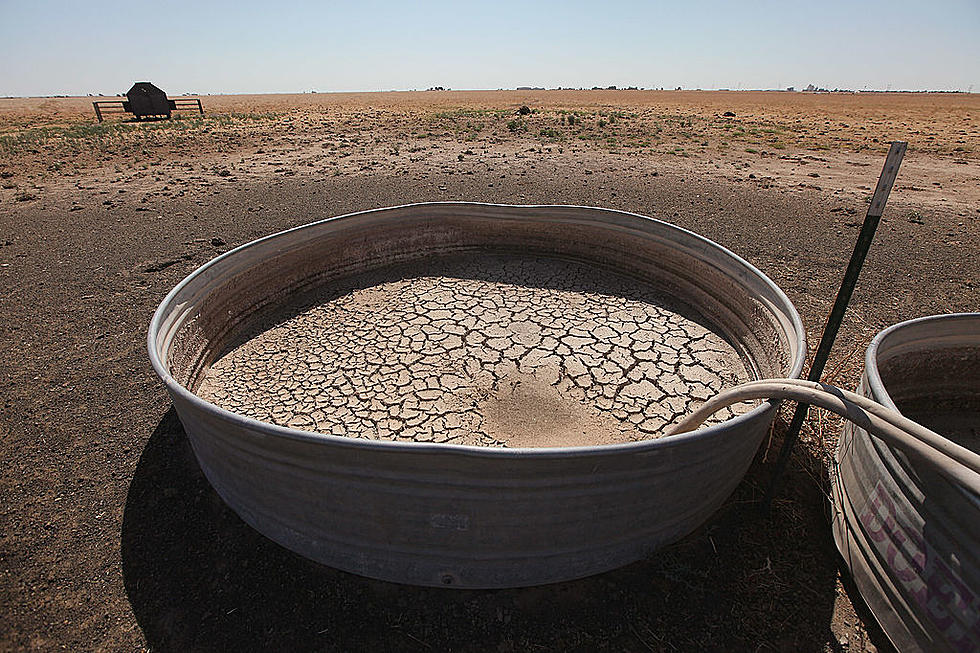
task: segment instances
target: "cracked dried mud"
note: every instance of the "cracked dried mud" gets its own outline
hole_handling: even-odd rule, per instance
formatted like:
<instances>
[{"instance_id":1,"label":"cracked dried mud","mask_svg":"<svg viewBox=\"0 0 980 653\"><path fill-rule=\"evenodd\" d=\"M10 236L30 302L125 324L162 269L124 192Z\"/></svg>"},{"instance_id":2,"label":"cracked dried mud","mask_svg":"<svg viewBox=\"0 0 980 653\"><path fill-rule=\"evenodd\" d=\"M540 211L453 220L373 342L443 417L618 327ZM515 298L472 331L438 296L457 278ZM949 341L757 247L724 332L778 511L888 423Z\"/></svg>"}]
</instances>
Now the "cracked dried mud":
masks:
<instances>
[{"instance_id":1,"label":"cracked dried mud","mask_svg":"<svg viewBox=\"0 0 980 653\"><path fill-rule=\"evenodd\" d=\"M750 378L737 351L702 320L678 311L646 285L614 273L567 261L495 256L445 260L363 274L327 288L315 304L298 311L226 354L209 369L197 393L227 410L283 426L349 437L501 447L582 446L655 438L706 398ZM748 403L715 415L718 422L749 409Z\"/></svg>"}]
</instances>

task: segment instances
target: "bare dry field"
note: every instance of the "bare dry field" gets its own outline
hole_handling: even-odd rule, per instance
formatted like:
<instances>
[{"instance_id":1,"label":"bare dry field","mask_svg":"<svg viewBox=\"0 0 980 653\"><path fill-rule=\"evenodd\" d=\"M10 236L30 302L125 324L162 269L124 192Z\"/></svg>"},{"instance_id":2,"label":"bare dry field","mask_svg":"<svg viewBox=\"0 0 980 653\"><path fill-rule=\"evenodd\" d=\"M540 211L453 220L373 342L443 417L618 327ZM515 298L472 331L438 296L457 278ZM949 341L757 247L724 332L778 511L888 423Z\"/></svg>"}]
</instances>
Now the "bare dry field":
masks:
<instances>
[{"instance_id":1,"label":"bare dry field","mask_svg":"<svg viewBox=\"0 0 980 653\"><path fill-rule=\"evenodd\" d=\"M20 183L7 183L0 201L62 185L67 179L105 177L104 182L133 184L150 191L162 168L262 177L270 173L308 176L375 173L406 174L419 164L468 168L463 164L486 163L484 172L493 172L491 159L525 155L532 146L547 153L616 156L632 163L631 171L654 159L662 166L765 187L817 190L834 194L868 194L880 159L892 139L908 140L911 148L892 199L922 205L977 205L980 172L980 94L820 94L757 92L555 91L525 92L451 92L206 96L207 116L184 113L179 121L139 124L111 120L97 125L89 98L0 99L0 151L11 156L6 166L26 172ZM470 144L461 153L444 151L452 144ZM532 114L515 114L519 106L528 106ZM187 184L179 173L170 181Z\"/></svg>"},{"instance_id":2,"label":"bare dry field","mask_svg":"<svg viewBox=\"0 0 980 653\"><path fill-rule=\"evenodd\" d=\"M868 341L882 327L911 317L980 308L980 94L816 94L761 92L505 91L229 96L204 96L205 117L186 113L172 122L96 122L90 98L0 99L0 439L5 463L0 471L0 649L7 650L545 650L874 650L888 646L838 565L827 519L826 471L839 423L812 412L782 491L767 517L754 508L770 477L786 421L782 419L734 496L702 529L647 560L589 579L536 588L487 592L422 589L366 580L308 562L257 535L221 502L202 475L171 405L144 354L146 327L156 305L180 279L215 255L263 235L345 212L420 201L458 200L526 204L582 204L629 210L680 224L730 248L774 279L799 308L814 349L891 140L909 140L909 149L825 378L854 388Z\"/></svg>"}]
</instances>

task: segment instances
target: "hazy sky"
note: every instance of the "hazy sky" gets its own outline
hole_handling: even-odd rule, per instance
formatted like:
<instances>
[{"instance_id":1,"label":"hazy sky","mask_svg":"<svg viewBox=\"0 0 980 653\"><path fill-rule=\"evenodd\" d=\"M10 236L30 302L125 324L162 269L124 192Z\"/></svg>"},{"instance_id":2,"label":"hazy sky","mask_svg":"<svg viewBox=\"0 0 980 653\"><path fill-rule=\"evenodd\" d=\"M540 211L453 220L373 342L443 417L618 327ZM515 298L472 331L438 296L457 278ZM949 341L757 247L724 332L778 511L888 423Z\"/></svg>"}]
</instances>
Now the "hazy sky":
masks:
<instances>
[{"instance_id":1,"label":"hazy sky","mask_svg":"<svg viewBox=\"0 0 980 653\"><path fill-rule=\"evenodd\" d=\"M356 2L205 2L130 0L125 2L0 0L0 95L124 93L135 80L151 80L172 94L413 89L438 85L456 89L572 86L621 86L706 88L778 88L814 84L831 88L954 89L980 91L980 0L731 1L635 2L611 0L547 2L499 0L475 2L360 1Z\"/></svg>"}]
</instances>

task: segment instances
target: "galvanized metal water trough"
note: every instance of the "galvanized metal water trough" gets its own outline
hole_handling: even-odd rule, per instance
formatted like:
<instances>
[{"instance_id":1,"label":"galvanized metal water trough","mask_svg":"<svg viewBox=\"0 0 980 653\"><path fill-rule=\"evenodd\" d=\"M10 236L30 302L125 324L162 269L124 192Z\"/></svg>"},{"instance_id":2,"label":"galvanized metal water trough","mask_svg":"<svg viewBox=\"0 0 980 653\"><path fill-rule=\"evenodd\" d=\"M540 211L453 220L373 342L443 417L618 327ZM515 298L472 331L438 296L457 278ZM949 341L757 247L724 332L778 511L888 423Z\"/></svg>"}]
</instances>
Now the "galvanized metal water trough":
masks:
<instances>
[{"instance_id":1,"label":"galvanized metal water trough","mask_svg":"<svg viewBox=\"0 0 980 653\"><path fill-rule=\"evenodd\" d=\"M637 214L583 207L442 203L411 205L339 216L279 233L239 247L197 269L165 298L153 317L148 338L150 360L170 394L204 473L225 502L255 529L289 549L330 566L374 578L420 585L478 588L526 586L583 577L633 562L691 532L707 520L740 482L775 414L769 401L736 418L698 431L673 437L594 447L496 449L455 445L373 441L300 431L257 421L220 408L199 398L193 391L210 364L248 333L267 311L293 297L351 274L443 254L510 253L578 261L632 276L699 313L738 349L754 377L798 377L806 350L801 320L785 294L757 269L724 248L689 231Z\"/></svg>"},{"instance_id":2,"label":"galvanized metal water trough","mask_svg":"<svg viewBox=\"0 0 980 653\"><path fill-rule=\"evenodd\" d=\"M864 599L894 646L901 651L980 651L980 496L942 475L924 462L904 455L850 422L846 422L838 446L833 484L834 511L833 530L836 543ZM894 325L876 336L867 350L864 374L858 392L971 450L980 453L980 313L929 316Z\"/></svg>"}]
</instances>

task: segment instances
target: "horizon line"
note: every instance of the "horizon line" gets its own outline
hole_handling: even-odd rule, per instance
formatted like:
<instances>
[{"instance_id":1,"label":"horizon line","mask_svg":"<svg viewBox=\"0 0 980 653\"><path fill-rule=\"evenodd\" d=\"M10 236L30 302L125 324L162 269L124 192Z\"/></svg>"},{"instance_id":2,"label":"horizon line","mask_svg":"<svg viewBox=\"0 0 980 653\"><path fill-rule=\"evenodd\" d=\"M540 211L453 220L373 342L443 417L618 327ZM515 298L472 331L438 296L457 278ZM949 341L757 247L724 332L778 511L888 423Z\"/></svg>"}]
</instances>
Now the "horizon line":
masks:
<instances>
[{"instance_id":1,"label":"horizon line","mask_svg":"<svg viewBox=\"0 0 980 653\"><path fill-rule=\"evenodd\" d=\"M664 92L727 92L736 93L759 92L814 94L841 93L912 93L916 94L929 93L941 93L973 95L972 84L967 90L942 88L924 88L918 89L864 88L860 89L844 88L827 88L803 89L794 87L776 88L724 88L676 87L672 88L622 87L612 85L605 87L543 87L469 88L432 87L425 89L412 88L404 89L342 90L263 91L205 92L183 92L172 94L176 96L192 96L279 95L352 94L471 92L539 92L570 91L589 92L593 91ZM105 97L124 97L125 93L108 94L102 93L72 94L62 93L32 95L0 95L0 99L35 99Z\"/></svg>"}]
</instances>

